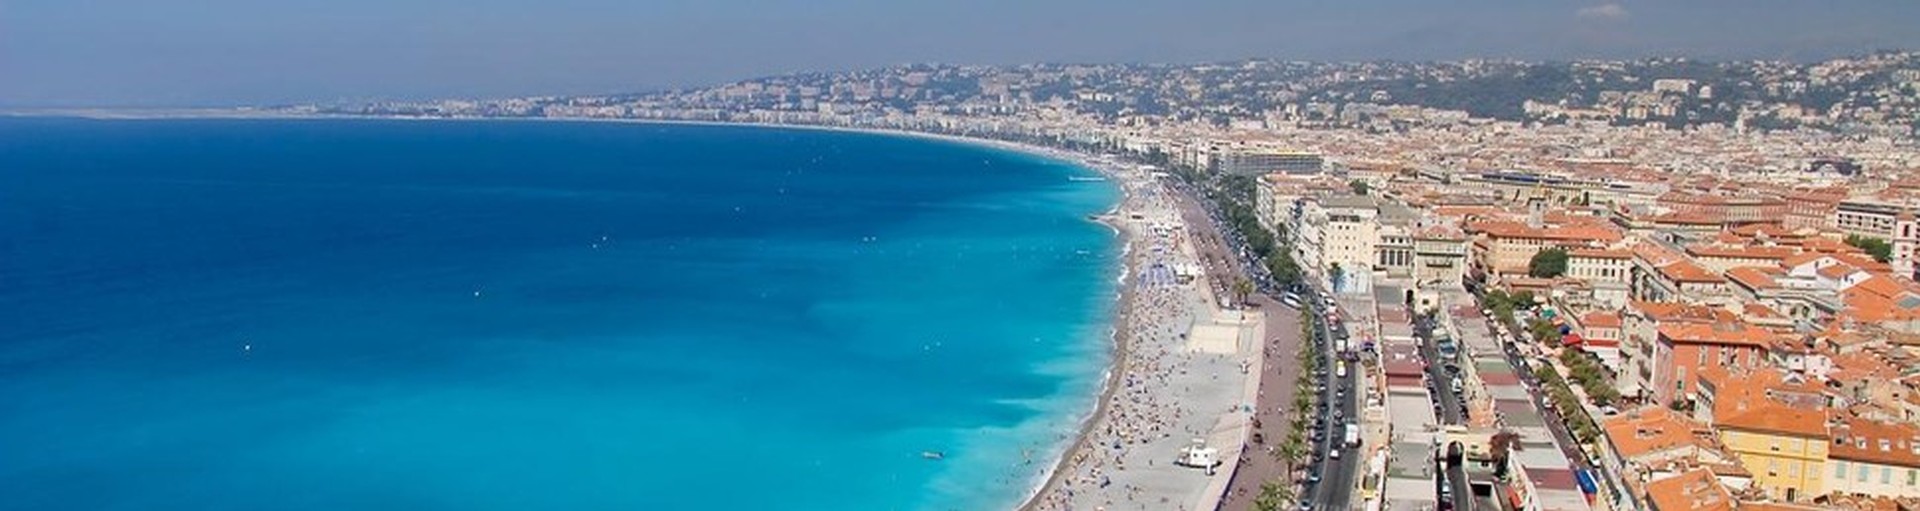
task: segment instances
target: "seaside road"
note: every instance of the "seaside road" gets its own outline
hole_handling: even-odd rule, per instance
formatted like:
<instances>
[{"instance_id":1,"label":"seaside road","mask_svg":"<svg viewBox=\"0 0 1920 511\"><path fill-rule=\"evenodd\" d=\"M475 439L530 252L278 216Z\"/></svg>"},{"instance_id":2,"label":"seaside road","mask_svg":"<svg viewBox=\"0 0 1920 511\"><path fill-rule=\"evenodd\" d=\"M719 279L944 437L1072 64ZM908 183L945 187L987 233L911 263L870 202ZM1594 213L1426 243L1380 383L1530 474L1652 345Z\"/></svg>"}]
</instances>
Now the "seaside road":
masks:
<instances>
[{"instance_id":1,"label":"seaside road","mask_svg":"<svg viewBox=\"0 0 1920 511\"><path fill-rule=\"evenodd\" d=\"M1283 408L1291 405L1300 369L1295 362L1295 355L1304 341L1300 338L1299 312L1265 296L1257 296L1253 300L1264 313L1268 338L1264 340L1264 372L1260 376L1260 389L1255 416L1261 426L1254 430L1264 437L1264 442L1251 443L1232 477L1219 509L1231 511L1252 510L1262 483L1277 480L1284 484L1294 484L1290 469L1269 450L1285 437L1288 417L1291 411Z\"/></svg>"},{"instance_id":2,"label":"seaside road","mask_svg":"<svg viewBox=\"0 0 1920 511\"><path fill-rule=\"evenodd\" d=\"M1329 450L1338 449L1342 451L1342 458L1336 459L1328 458L1321 460L1320 468L1323 480L1310 494L1313 510L1351 510L1356 482L1365 449L1354 449L1341 445L1341 429L1345 426L1341 421L1327 420L1329 429L1325 442ZM1358 386L1359 371L1351 371L1345 378L1334 376L1330 382L1328 394L1321 397L1334 409L1340 411L1345 421L1357 421L1358 408L1356 403L1362 391ZM1330 366L1338 356L1333 349L1327 349L1327 362ZM1321 341L1330 347L1332 339L1323 334ZM1339 398L1336 389L1346 389L1345 398Z\"/></svg>"},{"instance_id":3,"label":"seaside road","mask_svg":"<svg viewBox=\"0 0 1920 511\"><path fill-rule=\"evenodd\" d=\"M1213 291L1215 302L1224 305L1232 298L1232 290L1236 280L1249 278L1245 268L1238 264L1241 260L1232 250L1221 234L1220 227L1207 212L1190 190L1183 189L1175 193L1182 218L1190 230L1190 235L1208 280L1208 287Z\"/></svg>"}]
</instances>

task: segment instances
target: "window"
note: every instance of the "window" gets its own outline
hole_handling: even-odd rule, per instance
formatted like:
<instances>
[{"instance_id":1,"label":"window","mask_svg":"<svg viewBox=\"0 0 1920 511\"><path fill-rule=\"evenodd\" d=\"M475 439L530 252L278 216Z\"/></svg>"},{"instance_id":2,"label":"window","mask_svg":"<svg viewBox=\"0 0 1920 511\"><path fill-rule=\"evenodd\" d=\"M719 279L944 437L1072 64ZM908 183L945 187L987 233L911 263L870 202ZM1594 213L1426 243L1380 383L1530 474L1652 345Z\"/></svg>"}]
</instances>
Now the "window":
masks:
<instances>
[{"instance_id":1,"label":"window","mask_svg":"<svg viewBox=\"0 0 1920 511\"><path fill-rule=\"evenodd\" d=\"M1856 475L1856 480L1859 482L1866 482L1868 478L1870 467L1864 464L1857 466Z\"/></svg>"},{"instance_id":2,"label":"window","mask_svg":"<svg viewBox=\"0 0 1920 511\"><path fill-rule=\"evenodd\" d=\"M1907 472L1906 485L1910 487L1916 486L1916 483L1920 483L1920 472L1913 469L1908 469Z\"/></svg>"},{"instance_id":3,"label":"window","mask_svg":"<svg viewBox=\"0 0 1920 511\"><path fill-rule=\"evenodd\" d=\"M1846 461L1835 461L1834 465L1835 467L1833 477L1837 479L1844 480L1847 472L1848 464Z\"/></svg>"},{"instance_id":4,"label":"window","mask_svg":"<svg viewBox=\"0 0 1920 511\"><path fill-rule=\"evenodd\" d=\"M1891 474L1891 467L1882 467L1880 475L1880 484L1890 484Z\"/></svg>"}]
</instances>

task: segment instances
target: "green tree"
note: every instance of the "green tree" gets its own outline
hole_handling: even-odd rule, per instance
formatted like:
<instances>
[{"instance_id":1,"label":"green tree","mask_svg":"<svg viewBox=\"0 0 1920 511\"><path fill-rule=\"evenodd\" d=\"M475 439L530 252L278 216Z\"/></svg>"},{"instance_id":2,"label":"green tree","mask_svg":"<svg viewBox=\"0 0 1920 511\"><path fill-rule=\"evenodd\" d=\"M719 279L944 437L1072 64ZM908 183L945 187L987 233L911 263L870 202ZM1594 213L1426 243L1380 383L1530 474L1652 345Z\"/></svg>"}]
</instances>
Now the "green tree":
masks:
<instances>
[{"instance_id":1,"label":"green tree","mask_svg":"<svg viewBox=\"0 0 1920 511\"><path fill-rule=\"evenodd\" d=\"M1371 186L1365 181L1356 179L1349 182L1348 184L1352 193L1359 195L1368 195Z\"/></svg>"},{"instance_id":2,"label":"green tree","mask_svg":"<svg viewBox=\"0 0 1920 511\"><path fill-rule=\"evenodd\" d=\"M1275 455L1276 459L1289 465L1293 464L1303 454L1305 449L1303 444L1291 442L1284 442L1275 450Z\"/></svg>"},{"instance_id":3,"label":"green tree","mask_svg":"<svg viewBox=\"0 0 1920 511\"><path fill-rule=\"evenodd\" d=\"M1568 254L1565 249L1557 247L1551 247L1538 252L1530 259L1528 272L1530 276L1537 278L1552 278L1561 276L1567 271L1568 259Z\"/></svg>"},{"instance_id":4,"label":"green tree","mask_svg":"<svg viewBox=\"0 0 1920 511\"><path fill-rule=\"evenodd\" d=\"M1276 250L1264 260L1269 272L1278 283L1284 286L1290 286L1299 282L1301 274L1300 268L1287 250Z\"/></svg>"},{"instance_id":5,"label":"green tree","mask_svg":"<svg viewBox=\"0 0 1920 511\"><path fill-rule=\"evenodd\" d=\"M1559 338L1559 328L1550 322L1536 318L1530 321L1527 325L1529 332L1535 341L1544 344L1548 344L1553 342Z\"/></svg>"},{"instance_id":6,"label":"green tree","mask_svg":"<svg viewBox=\"0 0 1920 511\"><path fill-rule=\"evenodd\" d=\"M1496 314L1503 310L1509 312L1513 310L1514 304L1510 295L1504 291L1498 289L1486 291L1482 297L1482 303L1485 308L1496 312Z\"/></svg>"},{"instance_id":7,"label":"green tree","mask_svg":"<svg viewBox=\"0 0 1920 511\"><path fill-rule=\"evenodd\" d=\"M1248 299L1254 290L1254 285L1250 280L1242 278L1236 281L1234 285L1233 291L1236 297L1237 302L1242 304L1246 303Z\"/></svg>"},{"instance_id":8,"label":"green tree","mask_svg":"<svg viewBox=\"0 0 1920 511\"><path fill-rule=\"evenodd\" d=\"M1877 261L1884 263L1890 261L1892 248L1888 242L1879 238L1856 235L1850 235L1845 239L1846 243L1867 252Z\"/></svg>"},{"instance_id":9,"label":"green tree","mask_svg":"<svg viewBox=\"0 0 1920 511\"><path fill-rule=\"evenodd\" d=\"M1275 481L1269 481L1262 484L1259 492L1254 501L1254 508L1259 511L1279 511L1287 499L1291 498L1290 491L1283 485Z\"/></svg>"}]
</instances>

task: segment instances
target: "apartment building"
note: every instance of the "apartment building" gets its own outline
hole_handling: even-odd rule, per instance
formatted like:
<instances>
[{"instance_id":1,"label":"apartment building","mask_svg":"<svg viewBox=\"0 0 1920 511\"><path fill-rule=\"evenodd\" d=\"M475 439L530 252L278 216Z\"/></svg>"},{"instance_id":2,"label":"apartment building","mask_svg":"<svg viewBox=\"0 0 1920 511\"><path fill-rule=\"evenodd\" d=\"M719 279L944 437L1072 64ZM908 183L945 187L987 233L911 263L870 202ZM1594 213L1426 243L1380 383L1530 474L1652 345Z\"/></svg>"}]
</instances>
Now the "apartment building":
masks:
<instances>
[{"instance_id":1,"label":"apartment building","mask_svg":"<svg viewBox=\"0 0 1920 511\"><path fill-rule=\"evenodd\" d=\"M1631 297L1631 283L1633 264L1633 252L1626 250L1581 247L1569 250L1567 277L1579 279L1587 283L1592 292L1592 301L1595 306L1611 310L1623 308Z\"/></svg>"},{"instance_id":2,"label":"apartment building","mask_svg":"<svg viewBox=\"0 0 1920 511\"><path fill-rule=\"evenodd\" d=\"M1574 249L1579 248L1601 248L1614 245L1624 238L1619 231L1594 224L1584 224L1548 227L1506 220L1486 220L1469 223L1465 228L1467 232L1476 236L1475 247L1481 263L1492 274L1525 274L1533 257L1541 251L1550 248Z\"/></svg>"},{"instance_id":3,"label":"apartment building","mask_svg":"<svg viewBox=\"0 0 1920 511\"><path fill-rule=\"evenodd\" d=\"M1376 248L1380 242L1379 206L1375 197L1356 195L1335 195L1323 198L1318 201L1320 208L1324 210L1325 222L1321 229L1319 247L1320 267L1329 269L1337 267L1347 270L1365 270L1373 267L1376 257Z\"/></svg>"},{"instance_id":4,"label":"apartment building","mask_svg":"<svg viewBox=\"0 0 1920 511\"><path fill-rule=\"evenodd\" d=\"M1828 464L1832 468L1825 487L1828 493L1891 498L1920 498L1920 427L1910 422L1885 422L1856 418L1846 418L1833 428L1833 440L1828 452Z\"/></svg>"},{"instance_id":5,"label":"apartment building","mask_svg":"<svg viewBox=\"0 0 1920 511\"><path fill-rule=\"evenodd\" d=\"M1880 239L1889 242L1893 249L1889 263L1895 273L1911 279L1915 275L1916 261L1920 259L1920 220L1915 217L1920 208L1912 198L1889 199L1878 196L1857 196L1840 201L1836 206L1832 223L1833 227L1847 234Z\"/></svg>"},{"instance_id":6,"label":"apartment building","mask_svg":"<svg viewBox=\"0 0 1920 511\"><path fill-rule=\"evenodd\" d=\"M1458 286L1465 280L1469 247L1468 238L1465 233L1456 227L1442 223L1419 228L1413 234L1414 279L1420 283L1451 287Z\"/></svg>"},{"instance_id":7,"label":"apartment building","mask_svg":"<svg viewBox=\"0 0 1920 511\"><path fill-rule=\"evenodd\" d=\"M1792 502L1806 501L1825 493L1826 462L1830 443L1826 409L1811 410L1787 406L1766 395L1763 389L1754 389L1749 385L1744 388L1722 388L1714 411L1716 427L1722 442L1752 474L1753 484L1771 498Z\"/></svg>"},{"instance_id":8,"label":"apartment building","mask_svg":"<svg viewBox=\"0 0 1920 511\"><path fill-rule=\"evenodd\" d=\"M1657 403L1667 403L1677 399L1691 400L1697 390L1697 380L1701 372L1709 368L1756 368L1768 362L1769 350L1777 334L1763 328L1744 323L1714 321L1709 323L1693 322L1658 326L1653 345L1651 392Z\"/></svg>"}]
</instances>

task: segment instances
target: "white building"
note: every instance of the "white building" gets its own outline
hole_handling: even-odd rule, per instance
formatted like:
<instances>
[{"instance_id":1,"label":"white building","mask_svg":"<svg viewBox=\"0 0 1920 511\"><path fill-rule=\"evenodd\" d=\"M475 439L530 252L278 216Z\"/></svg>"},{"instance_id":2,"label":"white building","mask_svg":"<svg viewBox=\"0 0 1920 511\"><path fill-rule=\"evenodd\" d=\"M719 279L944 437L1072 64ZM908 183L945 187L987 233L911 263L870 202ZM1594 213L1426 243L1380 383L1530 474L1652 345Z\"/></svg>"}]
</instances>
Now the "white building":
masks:
<instances>
[{"instance_id":1,"label":"white building","mask_svg":"<svg viewBox=\"0 0 1920 511\"><path fill-rule=\"evenodd\" d=\"M1332 268L1363 270L1373 268L1376 260L1376 248L1380 242L1379 208L1374 197L1353 195L1337 195L1321 199L1320 204L1325 211L1326 223L1321 234L1319 267L1331 272Z\"/></svg>"}]
</instances>

